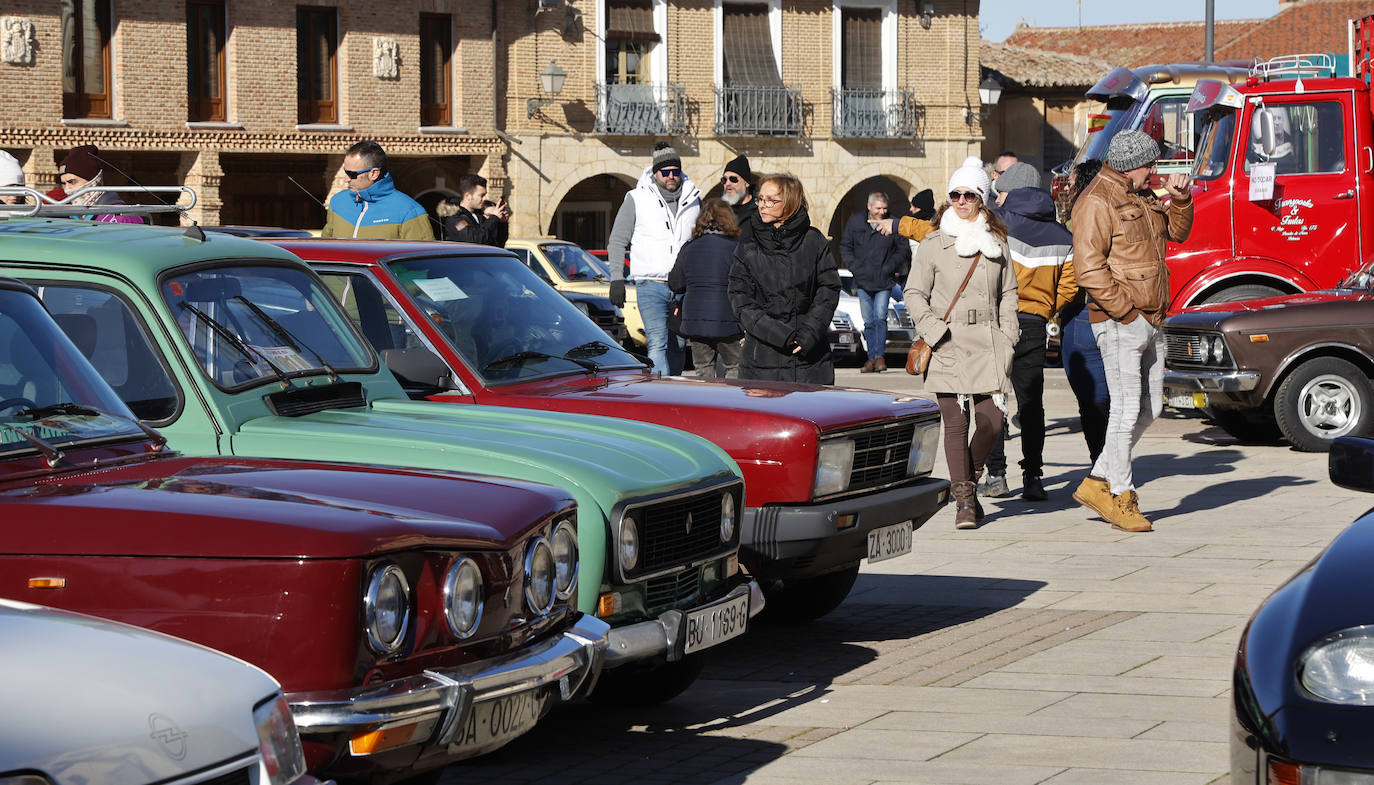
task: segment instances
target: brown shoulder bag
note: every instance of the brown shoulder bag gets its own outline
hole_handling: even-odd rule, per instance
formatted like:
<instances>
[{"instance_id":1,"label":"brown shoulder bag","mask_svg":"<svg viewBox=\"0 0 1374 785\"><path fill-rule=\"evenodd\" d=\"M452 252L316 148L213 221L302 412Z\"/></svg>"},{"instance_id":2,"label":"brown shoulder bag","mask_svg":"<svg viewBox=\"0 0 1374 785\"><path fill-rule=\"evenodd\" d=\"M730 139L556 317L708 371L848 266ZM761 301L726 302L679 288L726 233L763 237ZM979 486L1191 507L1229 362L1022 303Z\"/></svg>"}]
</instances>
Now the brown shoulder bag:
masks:
<instances>
[{"instance_id":1,"label":"brown shoulder bag","mask_svg":"<svg viewBox=\"0 0 1374 785\"><path fill-rule=\"evenodd\" d=\"M932 353L932 347L922 338L918 338L909 349L905 368L907 373L913 375L922 375L926 373ZM969 282L976 267L981 258L981 252L975 256L966 276L952 299L942 320L947 322L955 305Z\"/></svg>"}]
</instances>

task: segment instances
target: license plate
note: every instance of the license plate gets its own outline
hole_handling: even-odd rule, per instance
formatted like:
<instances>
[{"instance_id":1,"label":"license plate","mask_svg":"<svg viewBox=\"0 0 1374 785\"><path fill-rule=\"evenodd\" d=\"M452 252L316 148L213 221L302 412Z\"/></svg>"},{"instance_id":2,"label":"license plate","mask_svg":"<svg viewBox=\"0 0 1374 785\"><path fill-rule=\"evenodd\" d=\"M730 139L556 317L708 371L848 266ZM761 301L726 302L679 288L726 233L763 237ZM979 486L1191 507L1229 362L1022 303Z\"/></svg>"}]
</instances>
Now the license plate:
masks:
<instances>
[{"instance_id":1,"label":"license plate","mask_svg":"<svg viewBox=\"0 0 1374 785\"><path fill-rule=\"evenodd\" d=\"M840 334L838 337L838 342L841 344L852 344L854 340L853 334Z\"/></svg>"},{"instance_id":2,"label":"license plate","mask_svg":"<svg viewBox=\"0 0 1374 785\"><path fill-rule=\"evenodd\" d=\"M706 608L688 613L686 618L687 632L684 653L688 654L711 647L742 634L746 631L749 614L749 597L745 595Z\"/></svg>"},{"instance_id":3,"label":"license plate","mask_svg":"<svg viewBox=\"0 0 1374 785\"><path fill-rule=\"evenodd\" d=\"M1199 392L1178 392L1166 390L1166 402L1169 407L1184 409L1201 409L1207 407L1207 394Z\"/></svg>"},{"instance_id":4,"label":"license plate","mask_svg":"<svg viewBox=\"0 0 1374 785\"><path fill-rule=\"evenodd\" d=\"M912 548L912 534L913 528L910 520L900 523L873 530L868 535L868 561L873 562L881 561L903 555L910 552Z\"/></svg>"},{"instance_id":5,"label":"license plate","mask_svg":"<svg viewBox=\"0 0 1374 785\"><path fill-rule=\"evenodd\" d=\"M482 748L514 739L534 727L538 720L542 704L541 691L536 689L492 700L478 702L473 705L466 724L456 735L450 746L451 751Z\"/></svg>"}]
</instances>

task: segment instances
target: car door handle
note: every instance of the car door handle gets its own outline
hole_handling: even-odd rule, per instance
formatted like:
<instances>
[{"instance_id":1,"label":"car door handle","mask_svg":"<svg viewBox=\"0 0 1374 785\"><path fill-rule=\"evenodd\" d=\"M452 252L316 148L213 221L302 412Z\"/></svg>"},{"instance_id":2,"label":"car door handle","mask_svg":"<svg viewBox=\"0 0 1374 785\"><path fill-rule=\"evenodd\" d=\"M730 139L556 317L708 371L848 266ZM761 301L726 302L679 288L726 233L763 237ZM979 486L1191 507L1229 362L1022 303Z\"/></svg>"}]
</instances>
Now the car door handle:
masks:
<instances>
[{"instance_id":1,"label":"car door handle","mask_svg":"<svg viewBox=\"0 0 1374 785\"><path fill-rule=\"evenodd\" d=\"M1342 200L1346 199L1350 199L1354 198L1355 193L1353 189L1345 192L1339 193L1334 196L1334 199Z\"/></svg>"}]
</instances>

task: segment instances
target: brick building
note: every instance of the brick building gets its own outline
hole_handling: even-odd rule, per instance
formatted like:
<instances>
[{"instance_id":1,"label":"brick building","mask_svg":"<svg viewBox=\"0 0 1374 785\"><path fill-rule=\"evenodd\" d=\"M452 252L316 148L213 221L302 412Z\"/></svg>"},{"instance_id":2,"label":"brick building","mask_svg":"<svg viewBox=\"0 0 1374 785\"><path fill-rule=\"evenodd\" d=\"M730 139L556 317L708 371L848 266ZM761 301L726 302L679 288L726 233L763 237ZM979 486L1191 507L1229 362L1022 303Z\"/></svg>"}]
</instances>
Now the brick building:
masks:
<instances>
[{"instance_id":1,"label":"brick building","mask_svg":"<svg viewBox=\"0 0 1374 785\"><path fill-rule=\"evenodd\" d=\"M960 0L464 0L426 0L388 4L357 0L144 0L9 0L0 11L0 95L0 147L18 156L35 187L56 185L56 161L76 144L98 144L112 183L191 184L200 198L190 217L203 222L317 227L324 223L320 202L343 185L342 154L354 140L373 137L387 149L398 186L432 209L468 170L483 173L513 203L513 234L558 234L594 247L603 243L621 198L639 177L655 140L666 139L682 152L685 170L707 190L727 160L748 153L756 171L791 170L806 182L814 220L831 233L876 184L891 190L894 202L925 186L941 190L948 174L979 143L977 3ZM541 87L541 75L564 75L557 95Z\"/></svg>"}]
</instances>

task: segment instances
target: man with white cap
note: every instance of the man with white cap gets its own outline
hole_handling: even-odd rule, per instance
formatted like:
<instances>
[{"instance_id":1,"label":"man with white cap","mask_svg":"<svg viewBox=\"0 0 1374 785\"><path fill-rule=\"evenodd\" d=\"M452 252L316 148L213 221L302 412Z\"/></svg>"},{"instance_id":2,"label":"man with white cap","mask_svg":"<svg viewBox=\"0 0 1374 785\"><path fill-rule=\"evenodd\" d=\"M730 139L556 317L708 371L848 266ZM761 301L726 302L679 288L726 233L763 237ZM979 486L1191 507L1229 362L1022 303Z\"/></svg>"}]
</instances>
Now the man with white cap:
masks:
<instances>
[{"instance_id":1,"label":"man with white cap","mask_svg":"<svg viewBox=\"0 0 1374 785\"><path fill-rule=\"evenodd\" d=\"M26 186L26 179L22 168L16 158L6 151L0 150L0 187L15 186ZM0 199L0 203L15 205L24 203L24 197L17 195L2 195Z\"/></svg>"},{"instance_id":2,"label":"man with white cap","mask_svg":"<svg viewBox=\"0 0 1374 785\"><path fill-rule=\"evenodd\" d=\"M1151 531L1152 524L1139 510L1131 464L1133 446L1161 411L1164 340L1160 326L1169 305L1169 273L1164 256L1165 241L1182 242L1188 237L1194 215L1188 176L1174 173L1163 182L1170 200L1165 204L1147 186L1160 152L1156 141L1143 131L1131 130L1116 135L1109 144L1101 172L1082 193L1073 208L1073 257L1078 284L1087 292L1090 321L1100 349L1111 400L1105 446L1091 472L1074 493L1074 498L1120 530L1135 532Z\"/></svg>"}]
</instances>

